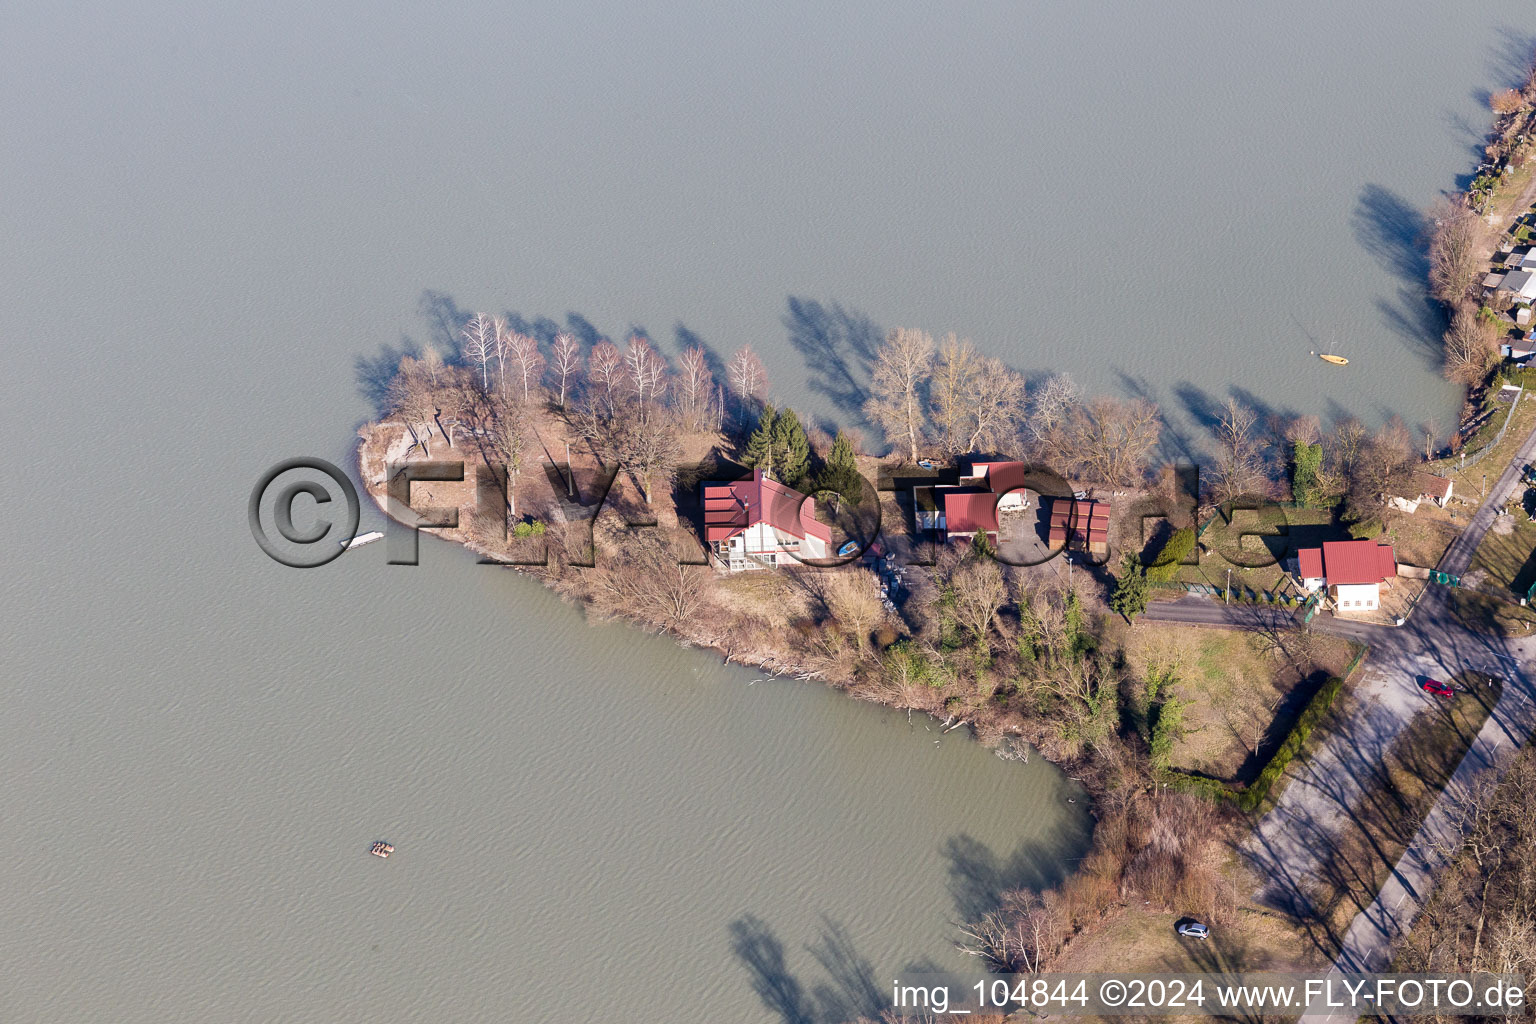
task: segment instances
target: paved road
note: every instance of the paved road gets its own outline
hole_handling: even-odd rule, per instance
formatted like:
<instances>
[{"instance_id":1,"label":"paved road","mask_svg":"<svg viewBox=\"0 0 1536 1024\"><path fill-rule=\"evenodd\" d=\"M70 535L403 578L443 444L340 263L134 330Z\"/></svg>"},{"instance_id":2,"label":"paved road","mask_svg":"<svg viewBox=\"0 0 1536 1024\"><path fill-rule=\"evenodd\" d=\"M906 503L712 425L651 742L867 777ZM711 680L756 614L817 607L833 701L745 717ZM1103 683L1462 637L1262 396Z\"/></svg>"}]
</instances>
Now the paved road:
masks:
<instances>
[{"instance_id":1,"label":"paved road","mask_svg":"<svg viewBox=\"0 0 1536 1024\"><path fill-rule=\"evenodd\" d=\"M1358 915L1340 939L1335 971L1379 970L1432 891L1435 872L1444 865L1444 843L1471 778L1524 744L1536 729L1536 694L1527 668L1536 663L1536 637L1509 641L1468 630L1452 613L1445 588L1431 586L1402 627L1357 623L1320 613L1312 621L1313 629L1370 644L1373 649L1354 692L1360 699L1355 717L1299 768L1274 809L1258 824L1244 851L1267 882L1260 896L1299 915L1311 908L1307 892L1319 881L1343 882L1348 865L1332 853L1362 794L1361 781L1375 772L1392 741L1431 698L1417 687L1424 677L1445 679L1467 670L1497 675L1507 680L1504 695L1375 900ZM1145 619L1270 632L1295 626L1295 614L1271 607L1228 606L1204 599L1189 597L1148 607ZM1534 430L1437 567L1461 575L1528 462L1536 463L1536 434ZM1314 1024L1336 1020L1324 1014L1302 1018Z\"/></svg>"},{"instance_id":2,"label":"paved road","mask_svg":"<svg viewBox=\"0 0 1536 1024\"><path fill-rule=\"evenodd\" d=\"M1373 902L1356 916L1340 941L1340 950L1330 974L1378 972L1388 968L1393 948L1410 926L1432 893L1437 876L1449 865L1459 847L1456 832L1458 817L1478 774L1505 763L1536 731L1536 692L1528 671L1511 672L1502 697ZM1309 1024L1352 1024L1358 1015L1318 1011L1300 1017ZM1526 667L1536 655L1536 641L1527 639L1514 646Z\"/></svg>"}]
</instances>

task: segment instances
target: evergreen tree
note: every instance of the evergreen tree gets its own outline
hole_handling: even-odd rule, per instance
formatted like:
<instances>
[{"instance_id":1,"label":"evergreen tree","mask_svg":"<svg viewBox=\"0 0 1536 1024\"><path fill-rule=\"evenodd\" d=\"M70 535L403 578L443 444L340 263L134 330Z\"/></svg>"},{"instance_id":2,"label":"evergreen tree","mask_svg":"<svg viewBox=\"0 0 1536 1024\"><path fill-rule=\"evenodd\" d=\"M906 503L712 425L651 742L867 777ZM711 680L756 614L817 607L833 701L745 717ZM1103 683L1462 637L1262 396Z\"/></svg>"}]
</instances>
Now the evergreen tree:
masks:
<instances>
[{"instance_id":1,"label":"evergreen tree","mask_svg":"<svg viewBox=\"0 0 1536 1024\"><path fill-rule=\"evenodd\" d=\"M787 408L775 418L771 428L772 466L779 481L792 487L798 487L807 475L810 467L810 447L808 439L798 417L792 409Z\"/></svg>"},{"instance_id":2,"label":"evergreen tree","mask_svg":"<svg viewBox=\"0 0 1536 1024\"><path fill-rule=\"evenodd\" d=\"M817 481L817 489L833 492L837 496L832 499L835 508L839 499L846 499L850 505L857 506L862 499L863 481L858 472L855 454L851 440L840 430L837 434Z\"/></svg>"},{"instance_id":3,"label":"evergreen tree","mask_svg":"<svg viewBox=\"0 0 1536 1024\"><path fill-rule=\"evenodd\" d=\"M776 416L774 408L770 405L765 405L760 415L757 427L751 435L746 445L743 463L750 468L762 468L769 471L773 468L773 438Z\"/></svg>"},{"instance_id":4,"label":"evergreen tree","mask_svg":"<svg viewBox=\"0 0 1536 1024\"><path fill-rule=\"evenodd\" d=\"M1149 595L1149 585L1138 554L1127 552L1122 559L1122 570L1111 597L1110 608L1130 621L1146 609Z\"/></svg>"}]
</instances>

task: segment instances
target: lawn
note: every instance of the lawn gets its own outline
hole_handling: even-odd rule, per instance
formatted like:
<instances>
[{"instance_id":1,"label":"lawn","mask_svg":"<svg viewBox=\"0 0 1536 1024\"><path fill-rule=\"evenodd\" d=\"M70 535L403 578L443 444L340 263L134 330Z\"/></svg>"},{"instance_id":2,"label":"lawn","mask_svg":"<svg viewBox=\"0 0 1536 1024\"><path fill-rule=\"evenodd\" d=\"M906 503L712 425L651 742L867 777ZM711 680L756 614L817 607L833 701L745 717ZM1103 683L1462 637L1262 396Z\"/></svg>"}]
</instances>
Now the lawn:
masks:
<instances>
[{"instance_id":1,"label":"lawn","mask_svg":"<svg viewBox=\"0 0 1536 1024\"><path fill-rule=\"evenodd\" d=\"M1452 591L1453 606L1463 622L1476 629L1508 635L1524 635L1536 628L1536 609L1520 606L1518 602L1536 580L1536 525L1518 510L1508 519L1491 527L1475 552L1469 570L1462 576L1464 587ZM1507 527L1509 532L1502 534L1498 531Z\"/></svg>"},{"instance_id":2,"label":"lawn","mask_svg":"<svg viewBox=\"0 0 1536 1024\"><path fill-rule=\"evenodd\" d=\"M1139 678L1171 670L1177 680L1171 693L1185 704L1182 713L1184 733L1173 748L1170 760L1174 767L1231 782L1247 782L1257 775L1287 734L1303 706L1329 676L1342 672L1354 655L1354 647L1346 640L1314 634L1273 638L1244 632L1141 622L1127 633L1126 661Z\"/></svg>"},{"instance_id":3,"label":"lawn","mask_svg":"<svg viewBox=\"0 0 1536 1024\"><path fill-rule=\"evenodd\" d=\"M1435 567L1451 543L1464 527L1465 520L1453 520L1447 510L1441 509L1427 501L1420 504L1416 512L1411 514L1393 510L1388 510L1386 528L1380 539L1392 542L1395 557L1399 564L1427 568Z\"/></svg>"},{"instance_id":4,"label":"lawn","mask_svg":"<svg viewBox=\"0 0 1536 1024\"><path fill-rule=\"evenodd\" d=\"M1350 822L1327 863L1328 875L1317 897L1319 920L1340 933L1360 910L1369 905L1487 719L1502 692L1502 681L1473 673L1463 673L1447 681L1459 694L1451 699L1425 696L1426 706L1391 743L1382 761L1363 782L1363 791L1351 809Z\"/></svg>"}]
</instances>

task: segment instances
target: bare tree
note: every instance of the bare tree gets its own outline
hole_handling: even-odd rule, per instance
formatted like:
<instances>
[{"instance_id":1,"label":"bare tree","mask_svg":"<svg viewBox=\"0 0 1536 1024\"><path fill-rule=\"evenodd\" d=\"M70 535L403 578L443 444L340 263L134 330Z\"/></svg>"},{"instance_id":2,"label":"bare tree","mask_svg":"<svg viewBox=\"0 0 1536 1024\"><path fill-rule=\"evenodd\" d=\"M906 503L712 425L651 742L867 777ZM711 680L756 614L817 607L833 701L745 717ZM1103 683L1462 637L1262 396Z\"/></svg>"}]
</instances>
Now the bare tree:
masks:
<instances>
[{"instance_id":1,"label":"bare tree","mask_svg":"<svg viewBox=\"0 0 1536 1024\"><path fill-rule=\"evenodd\" d=\"M520 386L522 400L528 402L538 389L545 363L536 339L520 332L504 332L504 362L510 362L516 375L515 386Z\"/></svg>"},{"instance_id":2,"label":"bare tree","mask_svg":"<svg viewBox=\"0 0 1536 1024\"><path fill-rule=\"evenodd\" d=\"M1291 443L1318 444L1321 436L1321 428L1317 416L1306 416L1296 416L1287 423L1284 430L1284 438Z\"/></svg>"},{"instance_id":3,"label":"bare tree","mask_svg":"<svg viewBox=\"0 0 1536 1024\"><path fill-rule=\"evenodd\" d=\"M1477 280L1480 262L1478 250L1479 219L1462 198L1453 199L1447 198L1438 202L1428 215L1433 225L1429 249L1431 294L1446 305L1457 305L1468 296Z\"/></svg>"},{"instance_id":4,"label":"bare tree","mask_svg":"<svg viewBox=\"0 0 1536 1024\"><path fill-rule=\"evenodd\" d=\"M1144 399L1121 399L1103 396L1070 410L1065 418L1040 438L1040 448L1062 471L1080 473L1107 483L1121 485L1134 484L1144 475L1148 460L1160 439L1161 419L1156 405Z\"/></svg>"},{"instance_id":5,"label":"bare tree","mask_svg":"<svg viewBox=\"0 0 1536 1024\"><path fill-rule=\"evenodd\" d=\"M430 454L427 441L431 434L431 425L435 418L437 409L434 391L420 362L412 356L403 356L395 376L388 385L387 400L390 408L404 423L414 442L413 447L420 446L425 454Z\"/></svg>"},{"instance_id":6,"label":"bare tree","mask_svg":"<svg viewBox=\"0 0 1536 1024\"><path fill-rule=\"evenodd\" d=\"M878 354L872 382L872 396L866 404L865 411L870 420L880 426L889 438L899 438L904 441L911 461L915 463L919 457L918 449L925 422L922 393L931 373L933 342L929 335L917 329L898 328L892 332Z\"/></svg>"},{"instance_id":7,"label":"bare tree","mask_svg":"<svg viewBox=\"0 0 1536 1024\"><path fill-rule=\"evenodd\" d=\"M556 336L553 343L551 368L558 382L558 406L563 410L566 406L568 390L579 381L582 361L580 345L572 334L562 332Z\"/></svg>"},{"instance_id":8,"label":"bare tree","mask_svg":"<svg viewBox=\"0 0 1536 1024\"><path fill-rule=\"evenodd\" d=\"M979 644L987 645L989 632L995 623L998 612L1007 600L1007 588L1000 566L990 558L973 558L962 563L951 576L949 581L954 595L954 611L959 622L971 631Z\"/></svg>"},{"instance_id":9,"label":"bare tree","mask_svg":"<svg viewBox=\"0 0 1536 1024\"><path fill-rule=\"evenodd\" d=\"M498 392L489 402L490 417L486 432L486 440L491 453L496 461L505 466L507 474L506 496L508 517L516 516L515 487L521 468L522 454L527 443L526 426L523 417L523 411L517 402L508 399L504 392Z\"/></svg>"},{"instance_id":10,"label":"bare tree","mask_svg":"<svg viewBox=\"0 0 1536 1024\"><path fill-rule=\"evenodd\" d=\"M955 455L969 450L968 443L973 433L970 427L976 383L979 370L979 359L972 342L950 333L943 338L938 347L938 358L929 389L933 420L939 443L947 455Z\"/></svg>"},{"instance_id":11,"label":"bare tree","mask_svg":"<svg viewBox=\"0 0 1536 1024\"><path fill-rule=\"evenodd\" d=\"M1083 403L1083 394L1081 388L1069 374L1057 374L1044 381L1034 394L1029 420L1031 432L1037 437L1042 437L1055 429L1067 419L1071 413Z\"/></svg>"},{"instance_id":12,"label":"bare tree","mask_svg":"<svg viewBox=\"0 0 1536 1024\"><path fill-rule=\"evenodd\" d=\"M623 360L616 346L605 340L595 344L589 359L588 376L593 385L600 389L601 398L609 416L613 415L623 374Z\"/></svg>"},{"instance_id":13,"label":"bare tree","mask_svg":"<svg viewBox=\"0 0 1536 1024\"><path fill-rule=\"evenodd\" d=\"M646 535L654 531L641 531L630 538L592 574L599 605L611 614L659 622L666 628L674 628L693 621L699 611L709 603L714 585L714 571L705 566L682 564L659 538Z\"/></svg>"},{"instance_id":14,"label":"bare tree","mask_svg":"<svg viewBox=\"0 0 1536 1024\"><path fill-rule=\"evenodd\" d=\"M871 631L886 617L878 581L874 573L864 567L846 567L820 575L824 584L822 597L833 616L852 638L861 655L868 650Z\"/></svg>"},{"instance_id":15,"label":"bare tree","mask_svg":"<svg viewBox=\"0 0 1536 1024\"><path fill-rule=\"evenodd\" d=\"M1219 446L1215 488L1218 501L1227 501L1251 490L1259 475L1260 460L1258 443L1255 431L1258 415L1250 408L1230 396L1224 405L1216 427L1216 433Z\"/></svg>"},{"instance_id":16,"label":"bare tree","mask_svg":"<svg viewBox=\"0 0 1536 1024\"><path fill-rule=\"evenodd\" d=\"M1016 437L1026 398L1026 388L1024 378L995 358L981 358L972 386L971 405L971 434L966 443L965 451L991 450L1001 451L1009 440Z\"/></svg>"},{"instance_id":17,"label":"bare tree","mask_svg":"<svg viewBox=\"0 0 1536 1024\"><path fill-rule=\"evenodd\" d=\"M1469 387L1482 383L1497 353L1497 330L1468 305L1456 310L1444 338L1445 354L1445 377Z\"/></svg>"},{"instance_id":18,"label":"bare tree","mask_svg":"<svg viewBox=\"0 0 1536 1024\"><path fill-rule=\"evenodd\" d=\"M495 356L498 367L498 390L504 394L506 390L506 369L510 356L512 333L509 329L507 320L501 316L495 316L492 321L495 335Z\"/></svg>"},{"instance_id":19,"label":"bare tree","mask_svg":"<svg viewBox=\"0 0 1536 1024\"><path fill-rule=\"evenodd\" d=\"M675 391L678 412L688 430L695 431L702 429L707 417L714 392L714 380L708 368L706 356L702 348L696 346L688 349L682 354L677 384Z\"/></svg>"},{"instance_id":20,"label":"bare tree","mask_svg":"<svg viewBox=\"0 0 1536 1024\"><path fill-rule=\"evenodd\" d=\"M643 416L649 413L649 405L661 397L667 386L668 370L666 361L645 338L637 335L631 338L624 354L623 370L626 387L635 398Z\"/></svg>"},{"instance_id":21,"label":"bare tree","mask_svg":"<svg viewBox=\"0 0 1536 1024\"><path fill-rule=\"evenodd\" d=\"M727 367L728 385L737 398L739 415L745 420L749 407L754 407L762 402L767 395L768 381L766 370L762 362L750 345L743 345L732 357Z\"/></svg>"},{"instance_id":22,"label":"bare tree","mask_svg":"<svg viewBox=\"0 0 1536 1024\"><path fill-rule=\"evenodd\" d=\"M488 375L488 363L496 357L499 332L496 325L496 321L485 313L476 313L461 331L464 342L463 351L466 358L477 363L481 369L483 390L489 390Z\"/></svg>"}]
</instances>

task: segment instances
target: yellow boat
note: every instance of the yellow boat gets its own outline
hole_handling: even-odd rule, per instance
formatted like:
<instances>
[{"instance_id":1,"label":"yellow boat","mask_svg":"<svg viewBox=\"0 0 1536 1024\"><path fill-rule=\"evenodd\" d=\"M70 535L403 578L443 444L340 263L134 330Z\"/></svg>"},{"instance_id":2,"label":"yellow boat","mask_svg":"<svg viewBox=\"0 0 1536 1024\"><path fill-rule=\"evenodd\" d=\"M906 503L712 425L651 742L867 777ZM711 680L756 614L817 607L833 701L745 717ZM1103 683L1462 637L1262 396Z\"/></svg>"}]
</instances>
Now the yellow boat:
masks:
<instances>
[{"instance_id":1,"label":"yellow boat","mask_svg":"<svg viewBox=\"0 0 1536 1024\"><path fill-rule=\"evenodd\" d=\"M1342 366L1348 364L1348 359L1344 357L1332 354L1324 353L1320 353L1319 357L1324 360L1333 364Z\"/></svg>"}]
</instances>

